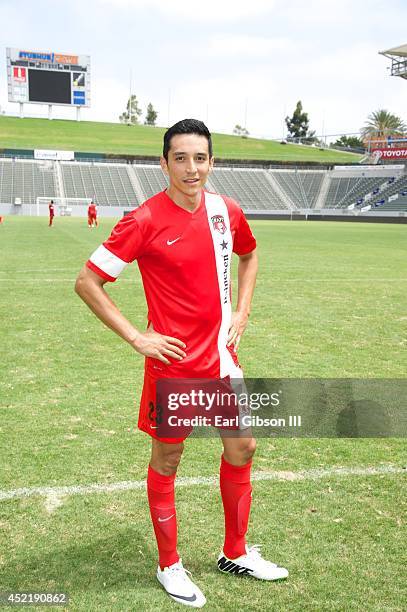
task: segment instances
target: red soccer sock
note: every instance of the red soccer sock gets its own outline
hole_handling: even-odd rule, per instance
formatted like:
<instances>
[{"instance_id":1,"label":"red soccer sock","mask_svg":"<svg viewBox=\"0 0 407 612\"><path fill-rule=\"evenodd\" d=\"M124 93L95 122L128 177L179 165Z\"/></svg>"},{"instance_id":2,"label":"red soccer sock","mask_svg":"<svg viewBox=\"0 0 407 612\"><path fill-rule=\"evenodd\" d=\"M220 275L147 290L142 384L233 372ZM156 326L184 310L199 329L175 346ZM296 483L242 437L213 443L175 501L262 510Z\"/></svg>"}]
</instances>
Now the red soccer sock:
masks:
<instances>
[{"instance_id":1,"label":"red soccer sock","mask_svg":"<svg viewBox=\"0 0 407 612\"><path fill-rule=\"evenodd\" d=\"M220 470L220 486L224 510L225 522L225 539L223 551L226 556L230 559L234 559L246 553L246 541L245 537L247 530L250 511L252 486L251 485L250 476L252 461L242 466L235 466L227 462L222 454Z\"/></svg>"},{"instance_id":2,"label":"red soccer sock","mask_svg":"<svg viewBox=\"0 0 407 612\"><path fill-rule=\"evenodd\" d=\"M175 474L168 476L159 474L149 465L148 469L147 484L147 492L151 516L158 547L160 568L163 569L175 563L179 560L179 555L177 551L177 523L175 505L175 492L174 490Z\"/></svg>"}]
</instances>

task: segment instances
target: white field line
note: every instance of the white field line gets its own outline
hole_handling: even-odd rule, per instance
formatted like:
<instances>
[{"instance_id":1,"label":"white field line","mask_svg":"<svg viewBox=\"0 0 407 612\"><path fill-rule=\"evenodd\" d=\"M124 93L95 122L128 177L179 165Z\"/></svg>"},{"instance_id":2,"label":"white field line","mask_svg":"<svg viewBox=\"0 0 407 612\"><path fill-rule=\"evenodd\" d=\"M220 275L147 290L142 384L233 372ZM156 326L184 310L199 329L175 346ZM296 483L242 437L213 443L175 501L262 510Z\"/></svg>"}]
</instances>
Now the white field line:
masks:
<instances>
[{"instance_id":1,"label":"white field line","mask_svg":"<svg viewBox=\"0 0 407 612\"><path fill-rule=\"evenodd\" d=\"M0 274L13 273L20 273L24 274L29 273L33 273L56 272L69 272L71 273L75 271L71 268L52 268L44 267L46 268L27 269L21 268L13 270L8 269L6 273L6 271L0 271ZM80 268L76 269L79 273Z\"/></svg>"},{"instance_id":2,"label":"white field line","mask_svg":"<svg viewBox=\"0 0 407 612\"><path fill-rule=\"evenodd\" d=\"M45 507L46 510L48 514L52 514L56 509L62 505L63 505L63 497L57 494L53 493L47 496L44 503Z\"/></svg>"},{"instance_id":3,"label":"white field line","mask_svg":"<svg viewBox=\"0 0 407 612\"><path fill-rule=\"evenodd\" d=\"M271 480L290 481L318 480L323 478L336 477L367 476L398 474L407 474L407 468L387 465L372 467L346 467L304 470L296 472L288 471L278 471L256 472L252 473L252 481L266 481ZM52 499L54 505L57 498L69 495L86 495L94 493L107 493L121 491L145 489L146 480L139 481L125 481L113 483L63 486L59 487L35 487L0 491L0 501L12 499L19 499L34 496L44 496ZM220 477L216 476L202 477L180 477L176 479L176 486L217 485Z\"/></svg>"}]
</instances>

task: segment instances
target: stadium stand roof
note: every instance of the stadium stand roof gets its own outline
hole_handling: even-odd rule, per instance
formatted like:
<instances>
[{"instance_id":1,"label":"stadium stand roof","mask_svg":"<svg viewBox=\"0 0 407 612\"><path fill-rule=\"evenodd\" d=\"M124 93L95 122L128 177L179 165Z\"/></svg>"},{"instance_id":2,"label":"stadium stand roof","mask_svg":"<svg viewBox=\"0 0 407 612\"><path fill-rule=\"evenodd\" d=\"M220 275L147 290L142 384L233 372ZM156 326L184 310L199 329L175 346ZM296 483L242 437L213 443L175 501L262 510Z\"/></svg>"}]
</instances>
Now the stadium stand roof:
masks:
<instances>
[{"instance_id":1,"label":"stadium stand roof","mask_svg":"<svg viewBox=\"0 0 407 612\"><path fill-rule=\"evenodd\" d=\"M398 76L407 79L407 59L402 59L407 57L407 43L384 51L380 51L379 53L391 59L392 60L391 73L392 76Z\"/></svg>"},{"instance_id":2,"label":"stadium stand roof","mask_svg":"<svg viewBox=\"0 0 407 612\"><path fill-rule=\"evenodd\" d=\"M393 55L395 55L401 57L407 57L407 44L403 44L405 45L398 46L387 50L379 52L380 54L391 57Z\"/></svg>"}]
</instances>

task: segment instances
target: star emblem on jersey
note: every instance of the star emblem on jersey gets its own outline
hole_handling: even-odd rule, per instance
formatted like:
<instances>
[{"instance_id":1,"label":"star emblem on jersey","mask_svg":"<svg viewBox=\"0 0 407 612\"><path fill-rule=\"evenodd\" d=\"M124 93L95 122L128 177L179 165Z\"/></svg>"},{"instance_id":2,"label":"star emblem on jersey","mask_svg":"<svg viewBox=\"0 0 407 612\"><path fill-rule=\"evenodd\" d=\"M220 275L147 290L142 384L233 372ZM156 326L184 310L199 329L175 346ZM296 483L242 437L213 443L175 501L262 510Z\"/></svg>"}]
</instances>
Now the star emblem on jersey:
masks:
<instances>
[{"instance_id":1,"label":"star emblem on jersey","mask_svg":"<svg viewBox=\"0 0 407 612\"><path fill-rule=\"evenodd\" d=\"M215 230L224 235L227 229L224 219L223 215L215 215L211 217L211 219L212 223Z\"/></svg>"},{"instance_id":2,"label":"star emblem on jersey","mask_svg":"<svg viewBox=\"0 0 407 612\"><path fill-rule=\"evenodd\" d=\"M222 243L220 243L220 245L222 248L222 250L225 250L227 247L228 244L224 239Z\"/></svg>"}]
</instances>

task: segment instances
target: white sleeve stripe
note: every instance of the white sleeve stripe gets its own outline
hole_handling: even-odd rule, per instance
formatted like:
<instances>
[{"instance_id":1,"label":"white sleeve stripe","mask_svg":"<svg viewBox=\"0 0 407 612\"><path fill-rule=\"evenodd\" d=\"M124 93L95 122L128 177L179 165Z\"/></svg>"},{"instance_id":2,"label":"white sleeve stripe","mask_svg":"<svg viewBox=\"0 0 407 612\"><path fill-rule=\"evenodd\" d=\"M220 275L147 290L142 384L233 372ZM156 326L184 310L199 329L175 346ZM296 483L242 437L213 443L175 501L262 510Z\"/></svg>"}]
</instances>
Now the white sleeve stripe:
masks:
<instances>
[{"instance_id":1,"label":"white sleeve stripe","mask_svg":"<svg viewBox=\"0 0 407 612\"><path fill-rule=\"evenodd\" d=\"M128 264L128 263L124 261L112 253L102 245L100 245L89 258L92 263L104 272L113 278L117 278L123 270Z\"/></svg>"}]
</instances>

